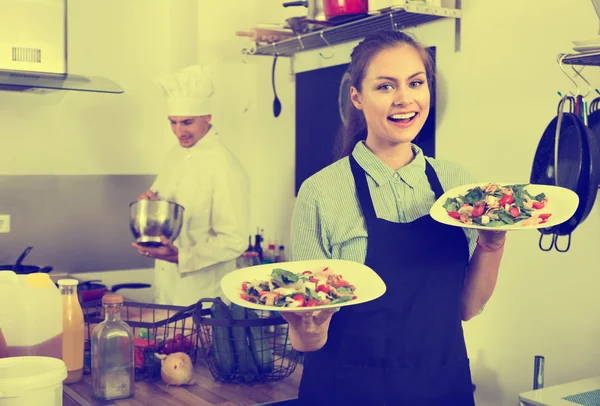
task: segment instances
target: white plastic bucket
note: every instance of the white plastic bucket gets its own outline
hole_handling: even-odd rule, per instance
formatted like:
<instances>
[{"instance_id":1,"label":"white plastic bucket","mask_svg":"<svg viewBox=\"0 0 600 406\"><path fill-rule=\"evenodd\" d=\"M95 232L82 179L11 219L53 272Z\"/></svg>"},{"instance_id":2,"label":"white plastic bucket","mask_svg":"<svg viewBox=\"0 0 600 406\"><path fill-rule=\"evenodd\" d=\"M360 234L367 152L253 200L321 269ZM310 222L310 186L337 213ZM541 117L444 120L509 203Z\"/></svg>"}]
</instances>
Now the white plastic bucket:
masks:
<instances>
[{"instance_id":1,"label":"white plastic bucket","mask_svg":"<svg viewBox=\"0 0 600 406\"><path fill-rule=\"evenodd\" d=\"M28 357L13 357L0 359L0 406L63 406L63 382L67 375L66 365L61 359L46 357L26 356Z\"/></svg>"}]
</instances>

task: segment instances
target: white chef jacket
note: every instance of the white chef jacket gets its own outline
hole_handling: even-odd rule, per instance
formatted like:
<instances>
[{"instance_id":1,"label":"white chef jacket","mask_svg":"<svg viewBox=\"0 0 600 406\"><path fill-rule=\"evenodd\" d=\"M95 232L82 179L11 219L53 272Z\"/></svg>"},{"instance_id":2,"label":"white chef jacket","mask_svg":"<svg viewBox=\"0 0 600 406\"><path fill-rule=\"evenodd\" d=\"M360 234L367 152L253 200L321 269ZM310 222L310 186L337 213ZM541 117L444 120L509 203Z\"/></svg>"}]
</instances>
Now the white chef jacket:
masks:
<instances>
[{"instance_id":1,"label":"white chef jacket","mask_svg":"<svg viewBox=\"0 0 600 406\"><path fill-rule=\"evenodd\" d=\"M176 202L184 207L183 224L180 235L173 243L179 250L179 265L158 259L155 263L154 298L155 303L182 306L188 306L203 298L214 298L218 296L225 299L220 287L221 278L236 268L236 259L245 251L247 244L249 205L249 181L246 173L237 159L220 141L216 130L213 125L208 133L191 148L186 148L176 145L167 155L164 167L157 177L151 188L160 198Z\"/></svg>"}]
</instances>

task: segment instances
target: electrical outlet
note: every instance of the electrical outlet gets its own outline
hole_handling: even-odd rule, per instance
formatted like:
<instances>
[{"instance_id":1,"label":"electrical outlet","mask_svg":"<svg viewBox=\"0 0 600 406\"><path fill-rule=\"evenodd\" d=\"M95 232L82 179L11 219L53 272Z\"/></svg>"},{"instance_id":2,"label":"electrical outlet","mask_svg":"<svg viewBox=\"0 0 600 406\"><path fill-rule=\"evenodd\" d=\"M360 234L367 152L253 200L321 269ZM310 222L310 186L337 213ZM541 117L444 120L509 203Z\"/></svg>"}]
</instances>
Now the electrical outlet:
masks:
<instances>
[{"instance_id":1,"label":"electrical outlet","mask_svg":"<svg viewBox=\"0 0 600 406\"><path fill-rule=\"evenodd\" d=\"M0 215L0 233L9 233L10 231L10 215L4 214L6 215Z\"/></svg>"}]
</instances>

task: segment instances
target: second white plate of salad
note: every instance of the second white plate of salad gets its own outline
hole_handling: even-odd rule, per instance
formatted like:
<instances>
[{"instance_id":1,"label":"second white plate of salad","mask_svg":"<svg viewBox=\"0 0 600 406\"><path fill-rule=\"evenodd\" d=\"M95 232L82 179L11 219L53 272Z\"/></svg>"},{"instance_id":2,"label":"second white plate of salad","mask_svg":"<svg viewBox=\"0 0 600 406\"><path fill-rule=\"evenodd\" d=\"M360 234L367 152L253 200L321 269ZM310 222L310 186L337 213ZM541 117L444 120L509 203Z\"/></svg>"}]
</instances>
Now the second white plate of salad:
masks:
<instances>
[{"instance_id":1,"label":"second white plate of salad","mask_svg":"<svg viewBox=\"0 0 600 406\"><path fill-rule=\"evenodd\" d=\"M535 184L494 183L478 183L458 187L444 193L434 204L430 210L430 214L434 220L448 225L466 228L503 231L512 230L522 230L546 228L561 224L569 220L575 212L579 204L579 196L574 192L565 188L554 186Z\"/></svg>"},{"instance_id":2,"label":"second white plate of salad","mask_svg":"<svg viewBox=\"0 0 600 406\"><path fill-rule=\"evenodd\" d=\"M381 297L386 291L385 283L371 268L359 263L343 260L310 260L258 265L233 271L222 278L221 285L224 294L229 301L243 307L256 310L279 311L313 311L365 303Z\"/></svg>"}]
</instances>

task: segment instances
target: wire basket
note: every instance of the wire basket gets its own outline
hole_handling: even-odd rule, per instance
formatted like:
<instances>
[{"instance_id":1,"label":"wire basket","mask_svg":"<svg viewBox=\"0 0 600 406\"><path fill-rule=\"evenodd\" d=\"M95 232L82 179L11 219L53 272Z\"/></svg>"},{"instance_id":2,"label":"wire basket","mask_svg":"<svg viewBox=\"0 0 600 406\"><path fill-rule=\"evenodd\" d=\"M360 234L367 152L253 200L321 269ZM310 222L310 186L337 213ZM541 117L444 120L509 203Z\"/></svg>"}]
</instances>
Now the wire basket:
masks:
<instances>
[{"instance_id":1,"label":"wire basket","mask_svg":"<svg viewBox=\"0 0 600 406\"><path fill-rule=\"evenodd\" d=\"M195 305L187 307L129 302L125 301L121 310L121 318L132 328L134 335L134 347L136 380L154 381L161 378L160 373L161 366L160 361L154 354L159 353L169 354L176 352L183 352L187 353L195 365L199 349L198 329L193 320ZM84 360L84 373L88 375L91 371L91 338L93 327L104 320L104 308L100 300L81 303L84 315L85 329Z\"/></svg>"},{"instance_id":2,"label":"wire basket","mask_svg":"<svg viewBox=\"0 0 600 406\"><path fill-rule=\"evenodd\" d=\"M288 334L288 324L281 316L265 311L255 311L234 305L228 306L219 298L214 299L201 299L197 304L194 319L199 328L199 335L202 351L214 379L223 383L262 383L279 381L291 375L297 366L301 354L292 348ZM211 308L205 308L203 304L209 304Z\"/></svg>"}]
</instances>

